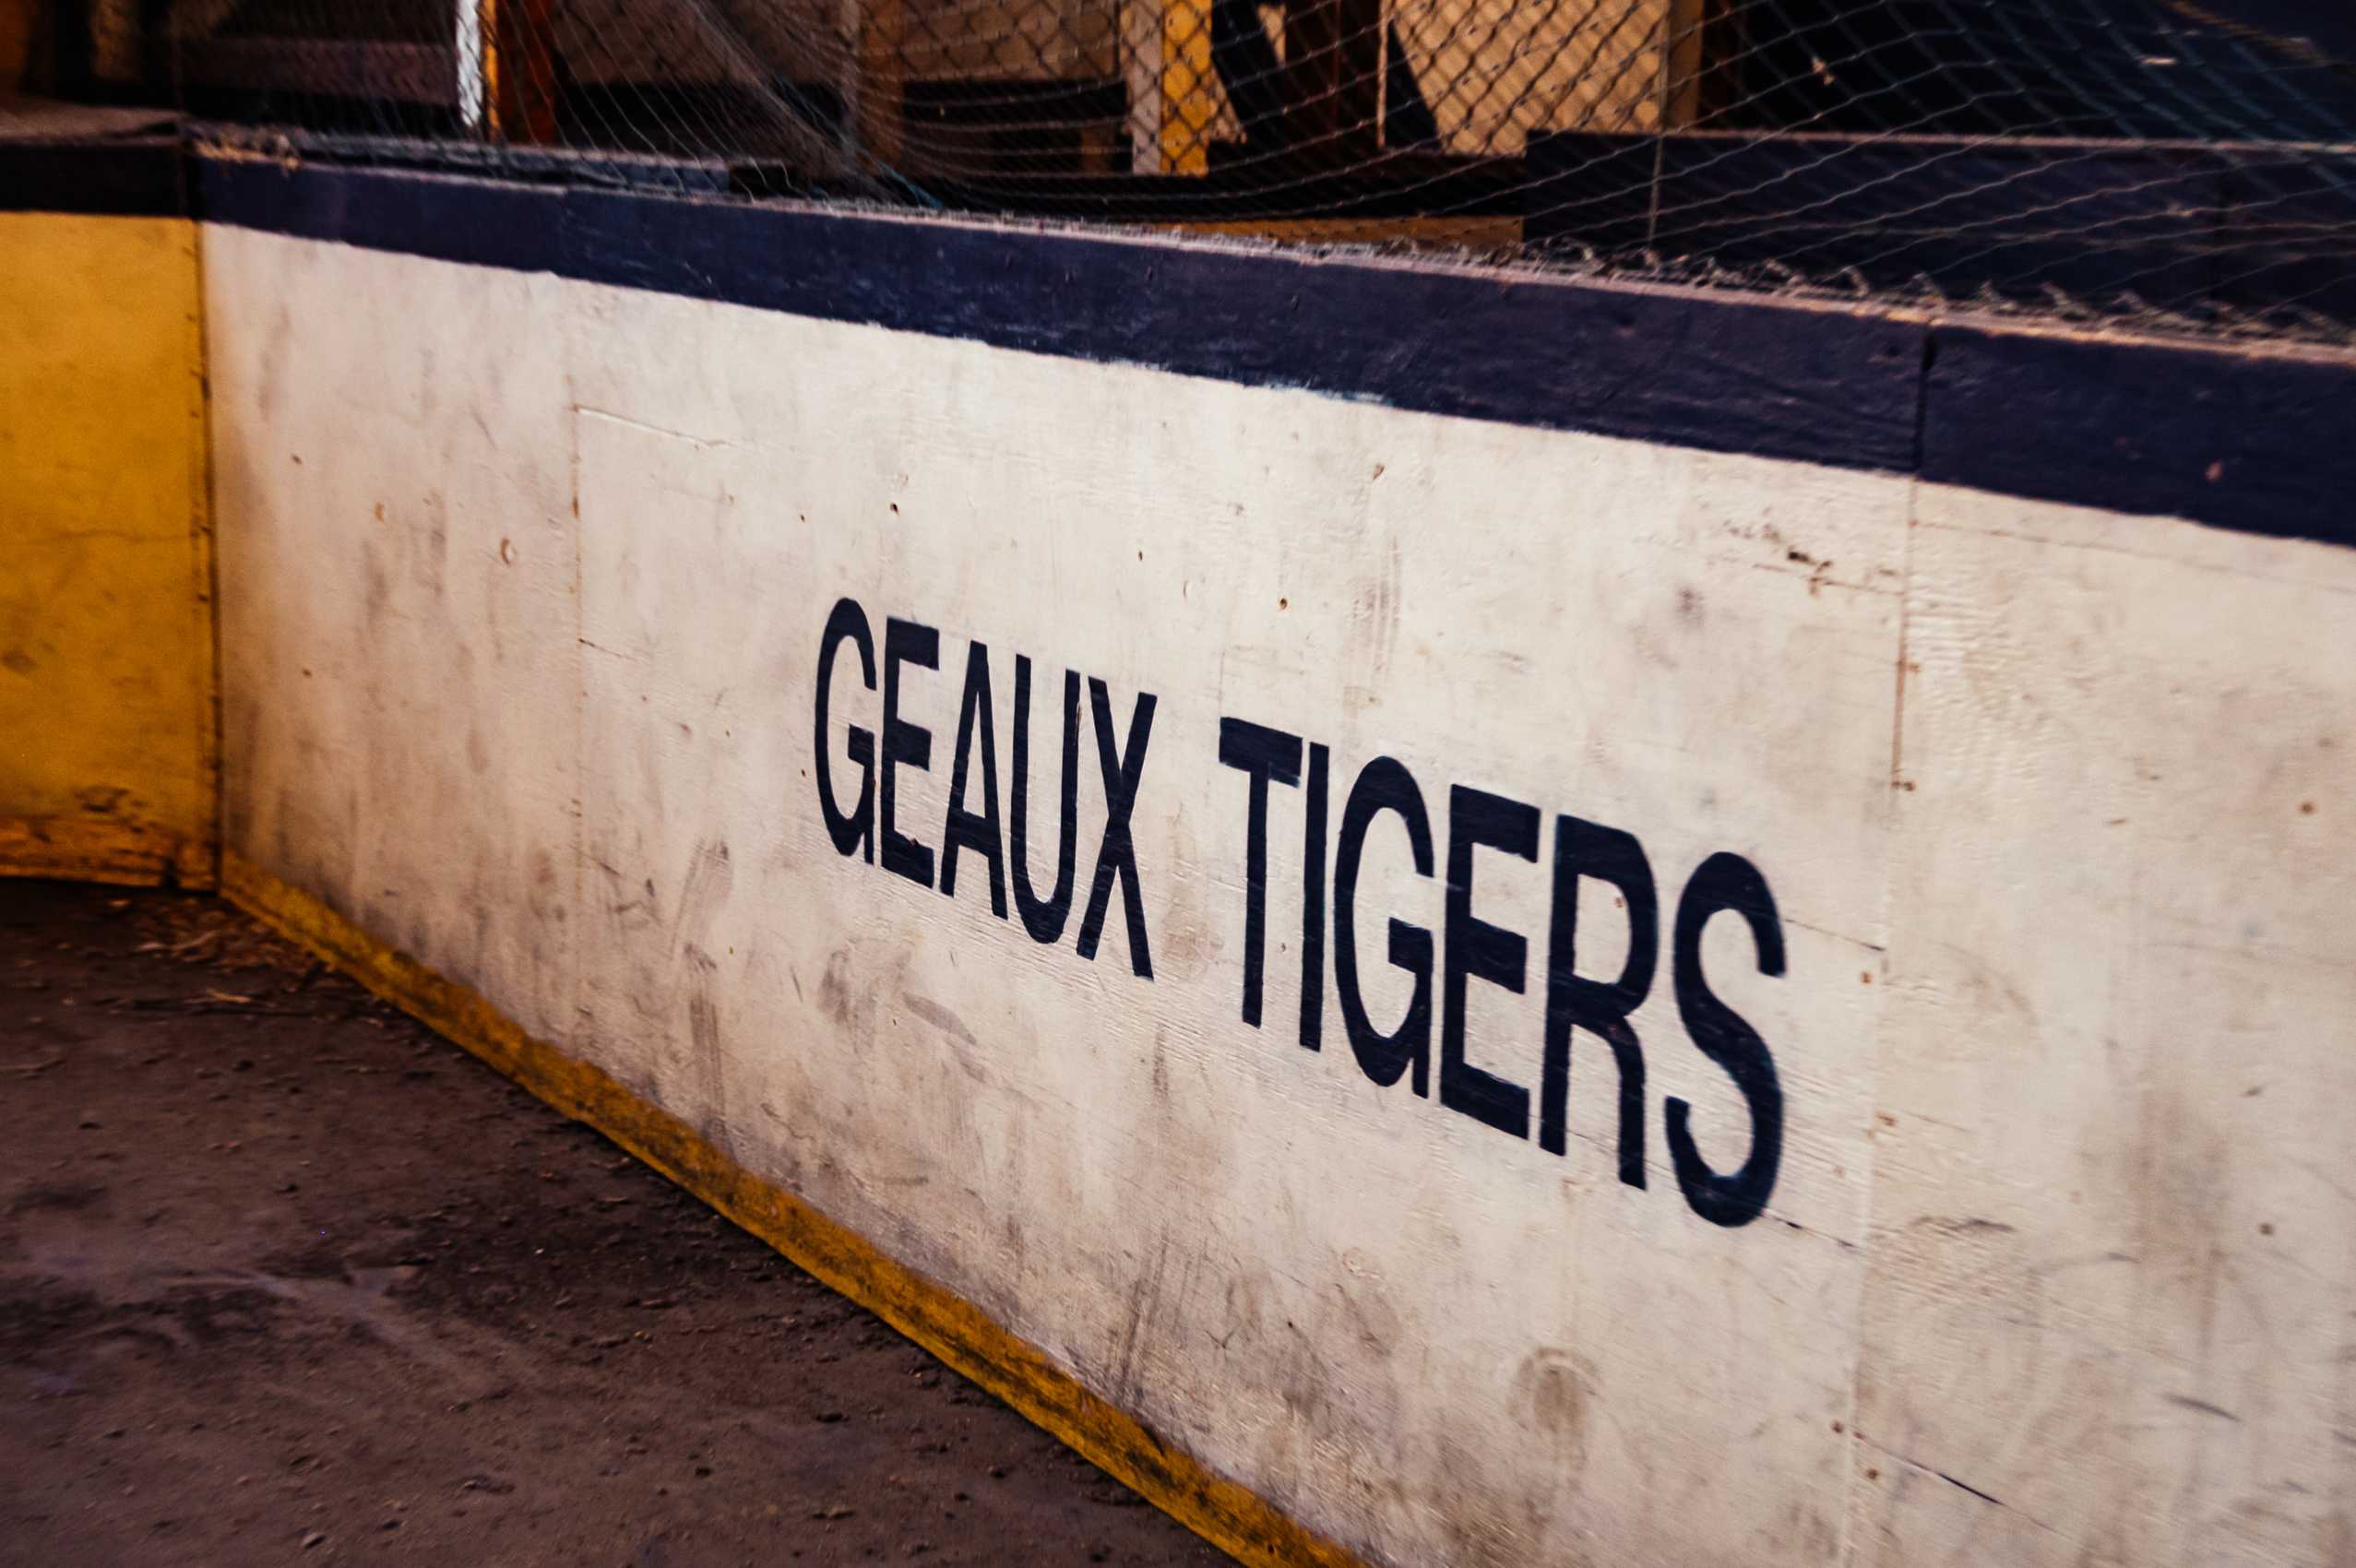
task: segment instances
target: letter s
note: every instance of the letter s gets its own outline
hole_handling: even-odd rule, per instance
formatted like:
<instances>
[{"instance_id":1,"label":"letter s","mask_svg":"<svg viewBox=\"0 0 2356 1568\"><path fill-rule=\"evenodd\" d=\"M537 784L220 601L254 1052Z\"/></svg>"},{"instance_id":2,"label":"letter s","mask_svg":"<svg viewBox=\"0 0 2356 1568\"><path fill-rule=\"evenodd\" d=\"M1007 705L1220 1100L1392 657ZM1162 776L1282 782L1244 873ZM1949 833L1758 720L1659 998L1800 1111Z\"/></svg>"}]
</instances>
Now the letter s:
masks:
<instances>
[{"instance_id":1,"label":"letter s","mask_svg":"<svg viewBox=\"0 0 2356 1568\"><path fill-rule=\"evenodd\" d=\"M1758 1032L1712 993L1702 972L1701 938L1710 916L1721 910L1735 910L1750 924L1761 974L1781 976L1785 967L1784 944L1776 905L1765 879L1749 860L1721 851L1709 857L1692 876L1680 897L1673 934L1674 993L1684 1028L1696 1048L1724 1069L1747 1103L1752 1123L1752 1146L1741 1169L1722 1176L1706 1164L1690 1133L1690 1105L1674 1096L1665 1101L1667 1135L1677 1180L1689 1206L1704 1219L1730 1229L1748 1223L1763 1211L1774 1189L1779 1166L1783 1117L1782 1094L1772 1055Z\"/></svg>"}]
</instances>

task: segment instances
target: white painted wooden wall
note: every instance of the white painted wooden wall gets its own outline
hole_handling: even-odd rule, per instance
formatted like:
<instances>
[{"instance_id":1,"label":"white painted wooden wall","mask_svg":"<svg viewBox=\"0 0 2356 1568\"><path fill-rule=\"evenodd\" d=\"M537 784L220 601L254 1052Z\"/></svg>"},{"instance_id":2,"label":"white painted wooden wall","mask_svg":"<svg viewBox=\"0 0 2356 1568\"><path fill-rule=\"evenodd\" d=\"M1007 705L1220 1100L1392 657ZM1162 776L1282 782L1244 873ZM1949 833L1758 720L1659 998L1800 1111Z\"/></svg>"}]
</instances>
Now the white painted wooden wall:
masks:
<instances>
[{"instance_id":1,"label":"white painted wooden wall","mask_svg":"<svg viewBox=\"0 0 2356 1568\"><path fill-rule=\"evenodd\" d=\"M216 228L208 234L231 849L330 904L699 1126L740 1159L970 1298L1168 1437L1322 1530L1396 1564L2326 1565L2356 1564L2356 802L2349 792L2356 555L1815 467L1479 423ZM1743 1102L1681 1030L1666 955L1636 1024L1648 1054L1648 1185L1615 1180L1610 1056L1578 1036L1564 1157L1359 1073L1328 992L1323 1051L1296 1043L1303 790L1272 790L1265 1025L1240 1021L1246 779L1217 760L1222 716L1279 727L1332 747L1334 823L1361 765L1388 753L1420 781L1444 861L1451 783L1533 802L1550 824L1536 864L1481 852L1477 911L1529 939L1529 987L1470 986L1470 1059L1536 1085L1554 813L1635 833L1661 887L1663 944L1685 877L1720 849L1752 860L1778 900L1789 964L1768 978L1738 917L1706 929L1710 984L1774 1049L1789 1120L1769 1211L1738 1229L1698 1218L1669 1170L1662 1104L1684 1098L1712 1164L1743 1159ZM932 769L898 773L900 826L938 849L969 641L989 644L1003 774L1017 652L1033 661L1034 837L1051 835L1064 670L1104 680L1122 735L1139 691L1158 699L1135 825L1154 979L1134 975L1117 899L1095 961L1030 941L967 857L954 899L835 852L811 777L819 632L838 598L940 629L941 670L905 671L901 716L932 730ZM1373 1014L1386 1024L1407 1001L1381 937L1390 914L1441 932L1445 879L1412 876L1396 817L1370 838L1359 935ZM1618 973L1626 919L1587 883L1580 972ZM880 720L850 655L834 680L834 768L850 792L843 726ZM1093 734L1080 739L1082 900L1103 812Z\"/></svg>"}]
</instances>

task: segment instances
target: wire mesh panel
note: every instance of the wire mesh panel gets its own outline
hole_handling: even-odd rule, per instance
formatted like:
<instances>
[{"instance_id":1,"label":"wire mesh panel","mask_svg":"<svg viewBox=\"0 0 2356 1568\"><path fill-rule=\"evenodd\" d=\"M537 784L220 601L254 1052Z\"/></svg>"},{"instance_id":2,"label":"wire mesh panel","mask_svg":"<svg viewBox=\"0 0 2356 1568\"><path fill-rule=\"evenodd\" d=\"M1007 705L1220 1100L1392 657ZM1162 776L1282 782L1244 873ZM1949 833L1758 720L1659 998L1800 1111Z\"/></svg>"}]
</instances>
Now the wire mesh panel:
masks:
<instances>
[{"instance_id":1,"label":"wire mesh panel","mask_svg":"<svg viewBox=\"0 0 2356 1568\"><path fill-rule=\"evenodd\" d=\"M2356 15L2336 0L89 0L84 23L92 91L172 103L228 126L265 126L339 156L450 158L546 176L647 181L743 194L859 196L936 208L1195 227L1303 240L1451 246L1505 260L1717 284L2058 313L2076 318L2347 340L2356 307Z\"/></svg>"}]
</instances>

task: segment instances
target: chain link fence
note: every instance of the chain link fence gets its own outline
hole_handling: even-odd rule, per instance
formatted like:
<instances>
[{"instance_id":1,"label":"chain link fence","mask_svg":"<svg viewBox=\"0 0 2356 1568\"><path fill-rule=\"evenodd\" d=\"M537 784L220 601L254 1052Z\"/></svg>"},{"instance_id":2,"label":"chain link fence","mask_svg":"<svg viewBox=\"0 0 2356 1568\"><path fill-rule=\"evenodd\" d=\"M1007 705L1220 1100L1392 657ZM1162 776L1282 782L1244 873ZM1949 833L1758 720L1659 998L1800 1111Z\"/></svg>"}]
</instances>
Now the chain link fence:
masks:
<instances>
[{"instance_id":1,"label":"chain link fence","mask_svg":"<svg viewBox=\"0 0 2356 1568\"><path fill-rule=\"evenodd\" d=\"M1327 244L1407 245L1517 264L1910 304L1948 303L2194 332L2356 341L2356 11L2339 0L72 0L89 97L175 106L223 137L264 136L312 156L452 161L521 174L1191 229Z\"/></svg>"}]
</instances>

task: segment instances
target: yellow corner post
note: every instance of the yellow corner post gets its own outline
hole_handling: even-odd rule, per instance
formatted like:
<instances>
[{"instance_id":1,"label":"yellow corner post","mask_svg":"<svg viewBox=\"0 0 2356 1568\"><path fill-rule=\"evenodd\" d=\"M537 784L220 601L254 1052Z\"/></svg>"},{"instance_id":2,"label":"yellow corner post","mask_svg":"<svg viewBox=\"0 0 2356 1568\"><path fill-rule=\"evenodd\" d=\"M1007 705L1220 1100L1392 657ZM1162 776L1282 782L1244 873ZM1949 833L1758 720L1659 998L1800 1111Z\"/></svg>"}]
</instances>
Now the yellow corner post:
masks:
<instances>
[{"instance_id":1,"label":"yellow corner post","mask_svg":"<svg viewBox=\"0 0 2356 1568\"><path fill-rule=\"evenodd\" d=\"M188 220L0 212L0 873L208 886L214 881L216 792L213 643L196 230Z\"/></svg>"}]
</instances>

